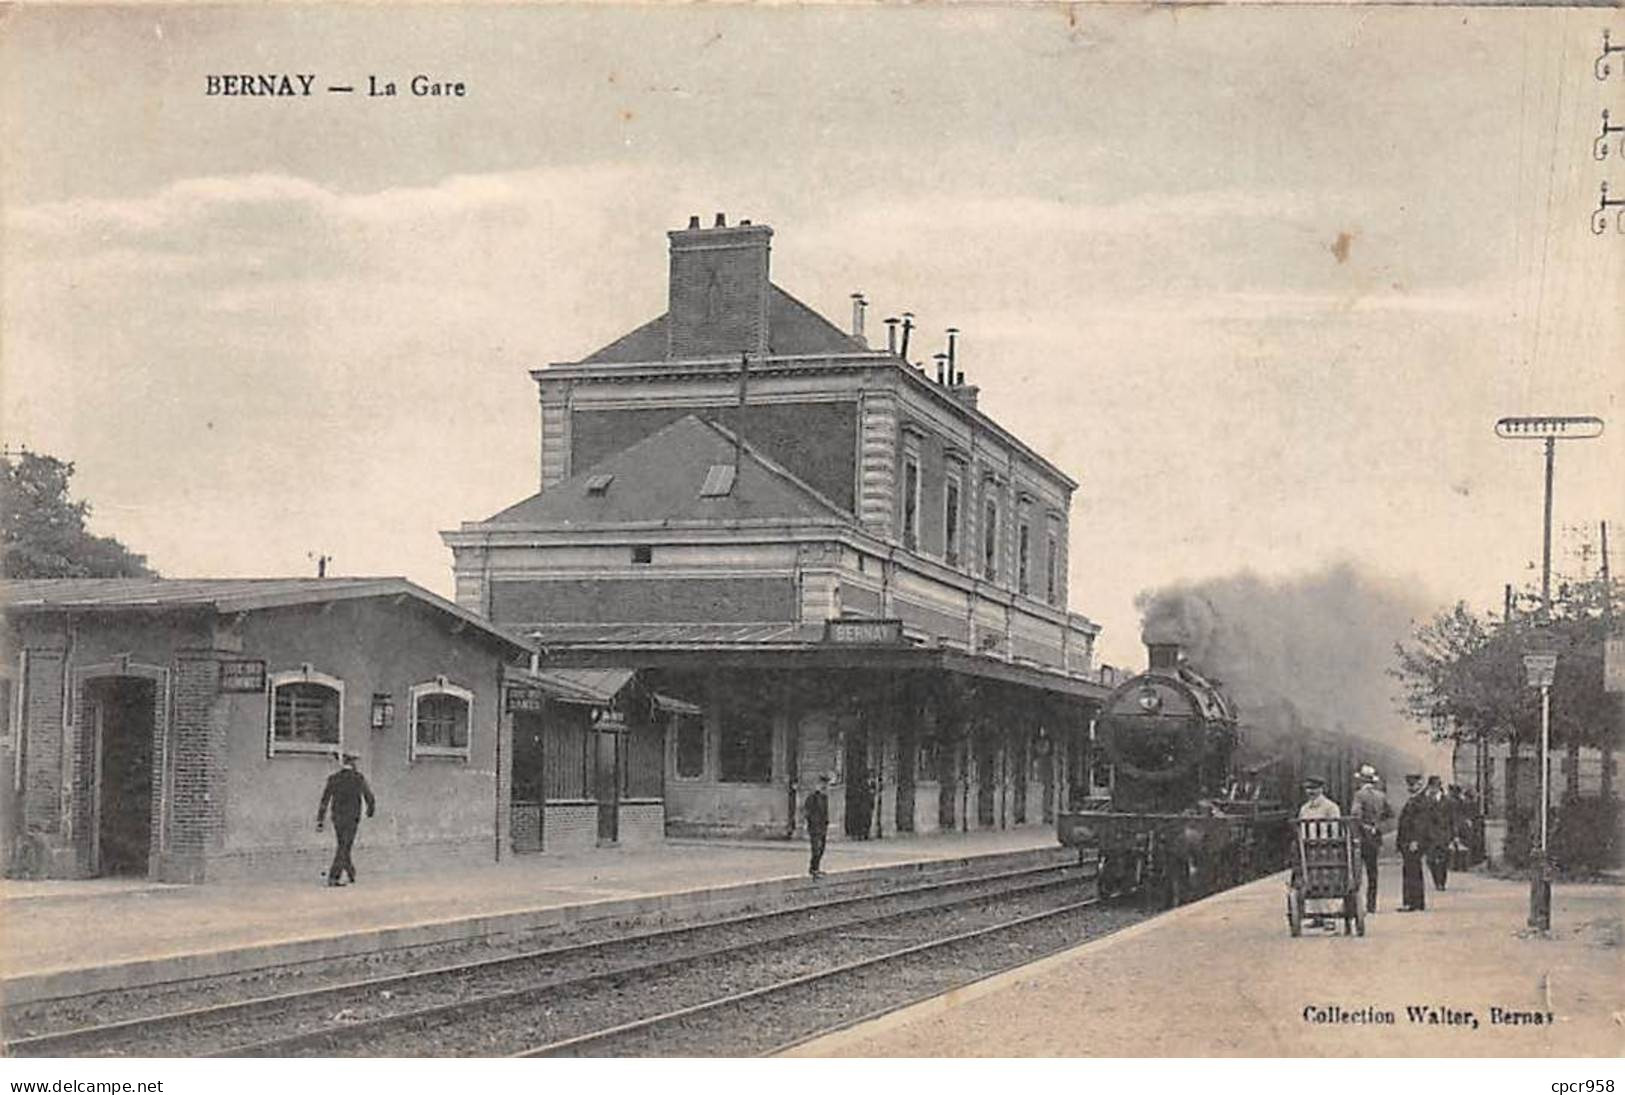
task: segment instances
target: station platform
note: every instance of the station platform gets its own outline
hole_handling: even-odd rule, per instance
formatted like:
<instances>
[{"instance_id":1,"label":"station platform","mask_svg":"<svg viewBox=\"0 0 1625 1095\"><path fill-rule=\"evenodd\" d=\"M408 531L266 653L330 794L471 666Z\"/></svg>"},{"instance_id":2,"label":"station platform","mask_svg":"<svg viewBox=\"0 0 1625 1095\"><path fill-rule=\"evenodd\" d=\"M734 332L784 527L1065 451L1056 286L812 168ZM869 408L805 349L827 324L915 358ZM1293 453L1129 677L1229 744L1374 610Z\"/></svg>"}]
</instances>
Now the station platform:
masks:
<instances>
[{"instance_id":1,"label":"station platform","mask_svg":"<svg viewBox=\"0 0 1625 1095\"><path fill-rule=\"evenodd\" d=\"M1364 939L1308 929L1296 940L1286 930L1284 873L1187 905L1131 928L798 1048L794 1056L851 1057L1417 1057L1618 1056L1625 1048L1625 941L1620 933L1625 887L1559 884L1554 893L1553 929L1547 937L1526 928L1529 884L1472 873L1453 874L1444 893L1429 887L1427 912L1398 914L1399 863L1381 865L1378 909Z\"/></svg>"},{"instance_id":2,"label":"station platform","mask_svg":"<svg viewBox=\"0 0 1625 1095\"><path fill-rule=\"evenodd\" d=\"M658 845L517 856L487 866L431 873L369 875L364 845L358 848L359 885L329 888L320 881L171 885L136 880L0 881L0 999L22 1002L468 938L561 930L594 921L655 923L815 901L824 895L999 865L1073 860L1075 853L1058 845L1049 826L1009 830L829 843L824 859L825 878L808 878L806 842L669 840Z\"/></svg>"}]
</instances>

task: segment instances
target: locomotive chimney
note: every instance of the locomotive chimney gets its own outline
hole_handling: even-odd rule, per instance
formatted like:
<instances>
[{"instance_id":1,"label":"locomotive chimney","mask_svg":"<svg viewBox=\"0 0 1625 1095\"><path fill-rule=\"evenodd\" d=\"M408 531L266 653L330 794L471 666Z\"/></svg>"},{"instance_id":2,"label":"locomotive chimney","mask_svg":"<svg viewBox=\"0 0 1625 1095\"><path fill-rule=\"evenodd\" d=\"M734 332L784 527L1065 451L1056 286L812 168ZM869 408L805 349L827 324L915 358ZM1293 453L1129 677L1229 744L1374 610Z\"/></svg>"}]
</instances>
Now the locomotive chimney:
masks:
<instances>
[{"instance_id":1,"label":"locomotive chimney","mask_svg":"<svg viewBox=\"0 0 1625 1095\"><path fill-rule=\"evenodd\" d=\"M1180 661L1181 647L1177 642L1147 642L1148 660L1148 668L1152 671L1172 671L1177 669Z\"/></svg>"}]
</instances>

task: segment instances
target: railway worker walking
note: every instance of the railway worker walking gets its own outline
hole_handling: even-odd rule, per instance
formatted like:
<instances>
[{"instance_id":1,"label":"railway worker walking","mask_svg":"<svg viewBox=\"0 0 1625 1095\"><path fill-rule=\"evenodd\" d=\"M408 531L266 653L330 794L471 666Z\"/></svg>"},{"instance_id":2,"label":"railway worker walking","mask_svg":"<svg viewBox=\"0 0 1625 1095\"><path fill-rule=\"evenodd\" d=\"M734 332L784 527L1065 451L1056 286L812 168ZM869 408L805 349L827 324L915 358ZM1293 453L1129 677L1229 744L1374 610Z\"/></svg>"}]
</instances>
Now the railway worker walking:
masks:
<instances>
[{"instance_id":1,"label":"railway worker walking","mask_svg":"<svg viewBox=\"0 0 1625 1095\"><path fill-rule=\"evenodd\" d=\"M809 874L813 877L822 877L821 860L826 846L829 808L827 790L830 780L827 774L818 776L818 786L806 797L803 810L807 827L810 849Z\"/></svg>"},{"instance_id":2,"label":"railway worker walking","mask_svg":"<svg viewBox=\"0 0 1625 1095\"><path fill-rule=\"evenodd\" d=\"M1310 776L1305 779L1305 789L1309 797L1300 808L1298 815L1300 820L1313 819L1336 819L1342 816L1341 810L1337 803L1326 795L1326 781L1318 776Z\"/></svg>"},{"instance_id":3,"label":"railway worker walking","mask_svg":"<svg viewBox=\"0 0 1625 1095\"><path fill-rule=\"evenodd\" d=\"M1432 808L1423 791L1422 777L1419 773L1406 776L1407 788L1410 795L1399 815L1396 839L1402 858L1402 902L1398 909L1402 912L1425 910L1425 891L1422 869L1423 858L1432 841Z\"/></svg>"},{"instance_id":4,"label":"railway worker walking","mask_svg":"<svg viewBox=\"0 0 1625 1095\"><path fill-rule=\"evenodd\" d=\"M330 805L336 841L336 852L327 875L327 885L344 886L343 876L347 874L350 883L356 882L356 873L351 854L360 819L363 800L369 819L375 814L375 798L365 778L357 769L358 755L346 752L342 757L342 767L327 779L319 806L316 824L318 831L322 830Z\"/></svg>"},{"instance_id":5,"label":"railway worker walking","mask_svg":"<svg viewBox=\"0 0 1625 1095\"><path fill-rule=\"evenodd\" d=\"M1351 805L1351 812L1359 827L1361 857L1366 876L1365 904L1368 913L1376 913L1378 885L1378 862L1382 839L1381 825L1394 815L1385 793L1379 787L1379 774L1369 765L1363 765L1357 774L1360 785Z\"/></svg>"}]
</instances>

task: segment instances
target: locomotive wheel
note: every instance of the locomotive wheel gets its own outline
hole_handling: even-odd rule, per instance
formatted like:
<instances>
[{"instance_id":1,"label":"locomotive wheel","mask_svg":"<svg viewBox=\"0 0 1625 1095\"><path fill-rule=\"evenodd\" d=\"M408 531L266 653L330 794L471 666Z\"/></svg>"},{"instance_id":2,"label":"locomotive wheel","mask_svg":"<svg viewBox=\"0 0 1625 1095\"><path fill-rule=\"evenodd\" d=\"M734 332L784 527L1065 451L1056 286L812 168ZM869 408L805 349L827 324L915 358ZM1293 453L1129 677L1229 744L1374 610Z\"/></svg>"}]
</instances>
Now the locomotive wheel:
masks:
<instances>
[{"instance_id":1,"label":"locomotive wheel","mask_svg":"<svg viewBox=\"0 0 1625 1095\"><path fill-rule=\"evenodd\" d=\"M1293 938L1301 937L1303 924L1303 913L1300 892L1296 889L1290 889L1287 895L1287 915L1290 933Z\"/></svg>"}]
</instances>

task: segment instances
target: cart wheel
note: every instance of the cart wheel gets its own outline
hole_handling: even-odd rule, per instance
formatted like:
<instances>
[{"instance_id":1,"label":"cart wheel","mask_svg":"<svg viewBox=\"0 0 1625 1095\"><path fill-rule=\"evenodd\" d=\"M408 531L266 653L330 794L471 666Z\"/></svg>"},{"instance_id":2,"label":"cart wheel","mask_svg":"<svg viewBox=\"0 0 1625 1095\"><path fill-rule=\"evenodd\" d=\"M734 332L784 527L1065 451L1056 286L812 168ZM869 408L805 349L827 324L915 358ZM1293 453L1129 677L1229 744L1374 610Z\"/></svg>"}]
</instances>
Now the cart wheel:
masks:
<instances>
[{"instance_id":1,"label":"cart wheel","mask_svg":"<svg viewBox=\"0 0 1625 1095\"><path fill-rule=\"evenodd\" d=\"M1366 917L1363 905L1356 901L1355 906L1355 924L1356 934L1361 937L1364 937L1366 933Z\"/></svg>"},{"instance_id":2,"label":"cart wheel","mask_svg":"<svg viewBox=\"0 0 1625 1095\"><path fill-rule=\"evenodd\" d=\"M1287 912L1290 934L1295 938L1302 936L1303 918L1301 896L1296 889L1288 890L1287 899Z\"/></svg>"}]
</instances>

